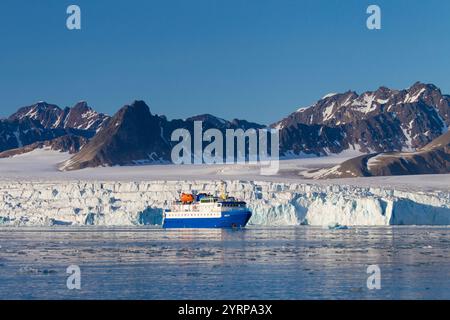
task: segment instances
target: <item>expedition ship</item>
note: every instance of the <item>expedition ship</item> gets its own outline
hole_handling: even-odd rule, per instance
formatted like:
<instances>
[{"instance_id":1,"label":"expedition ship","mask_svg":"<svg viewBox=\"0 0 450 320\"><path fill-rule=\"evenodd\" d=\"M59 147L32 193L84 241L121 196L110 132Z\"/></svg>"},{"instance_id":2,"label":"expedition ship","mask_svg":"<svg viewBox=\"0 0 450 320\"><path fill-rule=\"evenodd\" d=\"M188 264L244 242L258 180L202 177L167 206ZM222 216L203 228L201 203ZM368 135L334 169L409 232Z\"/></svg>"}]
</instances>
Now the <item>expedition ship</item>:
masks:
<instances>
[{"instance_id":1,"label":"expedition ship","mask_svg":"<svg viewBox=\"0 0 450 320\"><path fill-rule=\"evenodd\" d=\"M244 228L252 214L247 207L245 202L236 200L235 198L226 196L218 197L203 193L195 195L183 193L180 200L174 203L170 208L164 211L163 220L163 228Z\"/></svg>"}]
</instances>

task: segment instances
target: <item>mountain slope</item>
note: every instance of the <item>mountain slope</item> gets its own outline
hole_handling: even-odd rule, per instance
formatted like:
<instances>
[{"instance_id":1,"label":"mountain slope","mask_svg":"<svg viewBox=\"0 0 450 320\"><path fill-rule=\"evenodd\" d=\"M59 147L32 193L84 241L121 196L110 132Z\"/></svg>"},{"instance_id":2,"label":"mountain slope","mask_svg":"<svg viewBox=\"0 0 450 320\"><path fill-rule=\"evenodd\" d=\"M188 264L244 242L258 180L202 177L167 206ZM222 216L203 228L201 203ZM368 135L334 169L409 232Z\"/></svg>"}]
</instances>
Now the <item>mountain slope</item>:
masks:
<instances>
[{"instance_id":1,"label":"mountain slope","mask_svg":"<svg viewBox=\"0 0 450 320\"><path fill-rule=\"evenodd\" d=\"M372 154L360 156L346 161L339 165L329 169L324 169L307 173L311 177L323 179L334 178L359 177L376 176L406 175L427 174L437 174L450 173L450 130L436 139L430 143L414 152L396 152Z\"/></svg>"},{"instance_id":2,"label":"mountain slope","mask_svg":"<svg viewBox=\"0 0 450 320\"><path fill-rule=\"evenodd\" d=\"M6 158L30 152L36 149L49 148L50 150L64 152L69 152L70 154L74 154L79 151L86 144L88 140L84 137L73 135L68 134L68 135L61 136L50 140L35 142L31 144L27 145L23 147L12 149L0 152L0 158Z\"/></svg>"},{"instance_id":3,"label":"mountain slope","mask_svg":"<svg viewBox=\"0 0 450 320\"><path fill-rule=\"evenodd\" d=\"M69 134L90 138L91 134L82 130L72 129L48 129L43 127L38 121L27 118L11 120L0 120L0 152L7 150L23 147L36 142L49 140Z\"/></svg>"}]
</instances>

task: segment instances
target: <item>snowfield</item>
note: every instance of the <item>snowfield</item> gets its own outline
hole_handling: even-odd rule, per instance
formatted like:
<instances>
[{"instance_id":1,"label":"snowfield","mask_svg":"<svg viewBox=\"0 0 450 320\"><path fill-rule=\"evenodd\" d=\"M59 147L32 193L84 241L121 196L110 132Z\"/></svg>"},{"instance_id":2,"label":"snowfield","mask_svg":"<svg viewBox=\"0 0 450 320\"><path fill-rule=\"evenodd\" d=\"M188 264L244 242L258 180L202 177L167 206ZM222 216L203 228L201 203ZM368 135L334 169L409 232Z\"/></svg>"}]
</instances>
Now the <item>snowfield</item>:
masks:
<instances>
[{"instance_id":1,"label":"snowfield","mask_svg":"<svg viewBox=\"0 0 450 320\"><path fill-rule=\"evenodd\" d=\"M450 175L434 175L340 179L316 181L303 178L298 174L307 169L326 167L342 162L346 157L331 157L282 160L280 174L273 176L260 176L258 166L244 165L218 165L214 166L196 165L185 166L163 165L99 168L67 172L56 171L57 164L67 159L70 155L47 150L36 150L30 153L0 160L0 225L127 225L160 224L163 210L183 192L200 191L218 193L224 184L229 195L242 199L248 203L253 212L250 225L276 226L305 224L324 226L339 224L344 225L364 225L368 226L398 224L423 225L450 225Z\"/></svg>"}]
</instances>

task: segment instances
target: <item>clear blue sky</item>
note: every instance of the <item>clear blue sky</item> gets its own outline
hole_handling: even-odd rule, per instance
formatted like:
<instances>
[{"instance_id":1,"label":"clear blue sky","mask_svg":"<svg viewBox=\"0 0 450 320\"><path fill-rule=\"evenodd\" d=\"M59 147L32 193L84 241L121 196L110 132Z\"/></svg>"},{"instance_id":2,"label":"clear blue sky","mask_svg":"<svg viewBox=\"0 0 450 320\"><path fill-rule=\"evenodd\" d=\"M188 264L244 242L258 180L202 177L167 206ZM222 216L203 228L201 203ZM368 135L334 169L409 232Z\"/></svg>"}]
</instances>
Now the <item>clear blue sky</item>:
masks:
<instances>
[{"instance_id":1,"label":"clear blue sky","mask_svg":"<svg viewBox=\"0 0 450 320\"><path fill-rule=\"evenodd\" d=\"M153 113L165 114L170 118L183 118L194 114L209 113L229 119L235 117L266 123L274 122L300 107L309 105L328 92L339 92L351 89L359 92L374 89L382 85L398 88L408 87L417 80L434 83L446 93L450 93L450 0L370 0L219 0L130 0L126 1L90 0L0 0L0 116L7 116L21 106L41 100L69 107L80 100L86 100L97 110L112 114L125 104L137 99L145 99ZM382 31L369 31L366 27L366 7L373 2L382 8ZM80 5L82 12L82 31L66 30L66 7L71 4Z\"/></svg>"}]
</instances>

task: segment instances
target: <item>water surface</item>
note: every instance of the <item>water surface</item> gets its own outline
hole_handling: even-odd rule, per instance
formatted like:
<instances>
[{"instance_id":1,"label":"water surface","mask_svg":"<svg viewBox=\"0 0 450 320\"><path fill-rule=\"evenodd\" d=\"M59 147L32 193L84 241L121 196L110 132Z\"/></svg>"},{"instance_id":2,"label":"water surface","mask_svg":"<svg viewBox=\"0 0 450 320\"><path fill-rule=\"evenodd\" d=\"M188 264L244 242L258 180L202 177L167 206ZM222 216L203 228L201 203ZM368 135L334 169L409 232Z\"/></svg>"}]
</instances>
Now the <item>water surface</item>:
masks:
<instances>
[{"instance_id":1,"label":"water surface","mask_svg":"<svg viewBox=\"0 0 450 320\"><path fill-rule=\"evenodd\" d=\"M450 299L450 227L401 227L355 228L340 230L302 226L301 227L251 228L244 230L166 230L142 227L130 228L67 227L37 228L0 228L0 299ZM81 290L68 290L66 268L70 265L78 265L81 270ZM377 264L381 271L381 290L367 289L367 266Z\"/></svg>"}]
</instances>

